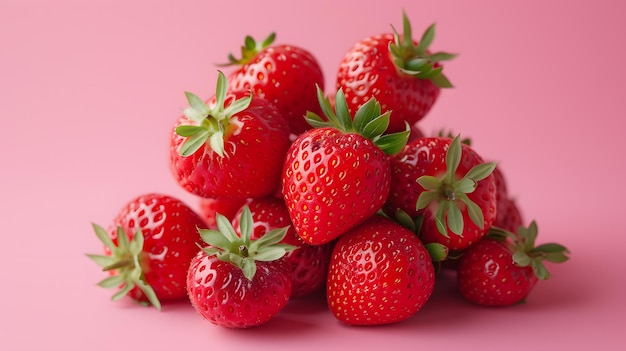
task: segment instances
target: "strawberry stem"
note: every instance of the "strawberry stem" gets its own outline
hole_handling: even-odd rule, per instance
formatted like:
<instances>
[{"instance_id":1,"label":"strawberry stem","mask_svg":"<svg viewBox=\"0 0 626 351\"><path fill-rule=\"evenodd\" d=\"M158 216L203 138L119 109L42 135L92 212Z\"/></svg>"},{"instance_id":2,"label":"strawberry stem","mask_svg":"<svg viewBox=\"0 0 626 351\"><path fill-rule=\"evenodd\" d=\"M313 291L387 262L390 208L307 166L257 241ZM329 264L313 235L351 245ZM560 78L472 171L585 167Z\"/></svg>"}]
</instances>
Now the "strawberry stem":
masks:
<instances>
[{"instance_id":1,"label":"strawberry stem","mask_svg":"<svg viewBox=\"0 0 626 351\"><path fill-rule=\"evenodd\" d=\"M135 264L133 259L129 257L116 262L113 264L103 267L102 271L108 271L122 268L133 267Z\"/></svg>"},{"instance_id":2,"label":"strawberry stem","mask_svg":"<svg viewBox=\"0 0 626 351\"><path fill-rule=\"evenodd\" d=\"M239 255L240 253L241 257L245 257L244 258L249 256L249 252L248 247L244 245L240 245L239 248Z\"/></svg>"}]
</instances>

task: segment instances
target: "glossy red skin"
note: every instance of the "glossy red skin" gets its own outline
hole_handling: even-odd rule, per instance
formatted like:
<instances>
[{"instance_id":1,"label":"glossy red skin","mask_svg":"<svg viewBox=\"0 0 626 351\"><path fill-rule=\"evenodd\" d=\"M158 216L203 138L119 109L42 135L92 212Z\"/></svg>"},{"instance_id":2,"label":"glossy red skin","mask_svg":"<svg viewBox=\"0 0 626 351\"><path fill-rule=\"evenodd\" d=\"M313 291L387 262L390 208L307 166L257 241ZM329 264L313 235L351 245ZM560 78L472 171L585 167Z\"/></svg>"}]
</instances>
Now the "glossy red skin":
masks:
<instances>
[{"instance_id":1,"label":"glossy red skin","mask_svg":"<svg viewBox=\"0 0 626 351\"><path fill-rule=\"evenodd\" d=\"M421 175L429 175L439 177L446 172L445 160L446 153L452 139L437 137L422 137L405 146L404 150L390 158L392 178L389 196L384 206L385 212L392 216L400 208L414 218L423 215L423 219L420 236L425 243L439 243L445 245L451 250L464 250L484 236L496 217L496 187L493 175L489 176L478 183L476 190L467 196L483 210L484 220L482 229L471 221L465 206L461 206L464 223L463 236L456 235L448 230L449 239L442 235L436 227L434 218L438 207L432 205L420 211L416 210L417 199L424 190L416 181ZM456 173L459 178L466 174L474 166L484 162L481 156L466 144L461 144L462 150L461 161Z\"/></svg>"},{"instance_id":2,"label":"glossy red skin","mask_svg":"<svg viewBox=\"0 0 626 351\"><path fill-rule=\"evenodd\" d=\"M339 238L334 248L329 269L327 285L327 298L329 307L334 316L343 323L354 325L376 325L394 323L407 319L419 311L429 299L434 288L435 276L432 261L425 247L413 232L385 218L376 215Z\"/></svg>"},{"instance_id":3,"label":"glossy red skin","mask_svg":"<svg viewBox=\"0 0 626 351\"><path fill-rule=\"evenodd\" d=\"M394 40L391 33L377 35L365 38L355 44L346 54L340 64L336 81L337 90L342 89L345 95L349 109L353 114L362 105L373 97L377 99L383 111L392 110L388 133L401 131L405 130L405 121L412 125L425 117L436 101L440 93L440 89L429 80L419 79L401 72L397 68L388 49L388 44Z\"/></svg>"},{"instance_id":4,"label":"glossy red skin","mask_svg":"<svg viewBox=\"0 0 626 351\"><path fill-rule=\"evenodd\" d=\"M253 97L250 106L245 110L234 115L224 137L225 147L225 157L221 157L210 148L209 144L189 156L184 157L179 154L180 147L186 139L176 134L174 130L178 125L190 123L182 116L171 131L170 154L170 165L176 181L185 189L191 193L201 197L235 197L244 198L265 196L274 192L280 183L281 171L286 151L289 146L289 131L286 122L273 105L263 99Z\"/></svg>"},{"instance_id":5,"label":"glossy red skin","mask_svg":"<svg viewBox=\"0 0 626 351\"><path fill-rule=\"evenodd\" d=\"M288 210L283 200L270 196L270 197L250 199L246 204L251 212L254 224L253 228L252 239L258 239L271 230L289 226L288 232L282 242L298 247L295 251L288 252L285 256L291 267L293 286L291 297L305 296L321 289L325 283L333 242L321 245L310 245L298 236L291 222ZM232 221L233 227L238 228L242 209L240 209Z\"/></svg>"},{"instance_id":6,"label":"glossy red skin","mask_svg":"<svg viewBox=\"0 0 626 351\"><path fill-rule=\"evenodd\" d=\"M274 45L260 51L249 63L242 66L231 74L228 79L230 90L246 92L252 90L254 95L265 99L275 105L288 122L291 133L298 135L307 130L313 128L304 119L305 112L312 111L321 116L321 110L317 97L316 85L324 89L324 79L322 70L317 60L308 50L292 45Z\"/></svg>"},{"instance_id":7,"label":"glossy red skin","mask_svg":"<svg viewBox=\"0 0 626 351\"><path fill-rule=\"evenodd\" d=\"M117 246L117 227L121 226L126 232L130 240L139 227L144 235L144 253L140 259L146 283L152 287L160 301L186 299L186 276L190 261L199 250L197 244L202 241L196 228L206 228L206 224L197 213L180 200L166 195L153 193L140 196L128 202L117 215L108 231L113 241ZM148 302L147 298L139 288L135 287L127 295L138 301ZM105 248L105 253L110 256L110 251Z\"/></svg>"},{"instance_id":8,"label":"glossy red skin","mask_svg":"<svg viewBox=\"0 0 626 351\"><path fill-rule=\"evenodd\" d=\"M257 262L257 270L253 279L249 280L244 276L241 269L230 263L219 260L215 255L209 256L201 250L191 261L187 279L187 285L188 295L192 305L199 314L213 324L230 328L247 328L261 325L266 323L274 317L287 303L291 294L292 286L290 266L285 257L275 261L267 262Z\"/></svg>"},{"instance_id":9,"label":"glossy red skin","mask_svg":"<svg viewBox=\"0 0 626 351\"><path fill-rule=\"evenodd\" d=\"M283 195L294 227L299 236L308 244L318 245L330 242L348 230L361 223L379 210L388 195L390 184L390 171L388 158L374 143L360 135L351 133L345 133L333 128L317 128L303 133L292 145L288 152L283 171Z\"/></svg>"},{"instance_id":10,"label":"glossy red skin","mask_svg":"<svg viewBox=\"0 0 626 351\"><path fill-rule=\"evenodd\" d=\"M511 250L503 243L488 239L483 239L467 250L459 260L457 277L459 290L466 299L477 304L487 306L506 306L515 304L523 300L530 292L538 280L531 267L519 267L513 262Z\"/></svg>"}]
</instances>

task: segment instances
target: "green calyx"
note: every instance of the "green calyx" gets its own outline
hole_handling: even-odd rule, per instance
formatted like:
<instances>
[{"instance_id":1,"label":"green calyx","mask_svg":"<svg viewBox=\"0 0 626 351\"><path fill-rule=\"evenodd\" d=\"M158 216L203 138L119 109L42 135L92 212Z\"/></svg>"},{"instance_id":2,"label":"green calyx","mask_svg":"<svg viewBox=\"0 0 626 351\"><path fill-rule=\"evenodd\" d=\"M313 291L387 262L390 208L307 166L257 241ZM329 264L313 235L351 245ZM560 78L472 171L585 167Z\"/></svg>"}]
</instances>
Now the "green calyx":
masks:
<instances>
[{"instance_id":1,"label":"green calyx","mask_svg":"<svg viewBox=\"0 0 626 351\"><path fill-rule=\"evenodd\" d=\"M409 136L410 131L410 127L407 122L405 131L388 134L384 134L389 125L391 110L381 114L381 107L378 101L373 97L360 107L354 115L354 117L350 114L343 91L340 88L335 97L335 108L334 110L328 98L324 96L323 91L317 85L317 95L322 111L328 120L325 120L315 113L308 110L305 118L309 124L315 128L328 127L333 127L345 133L354 133L359 134L375 143L382 151L388 155L392 155L401 151L405 146Z\"/></svg>"},{"instance_id":2,"label":"green calyx","mask_svg":"<svg viewBox=\"0 0 626 351\"><path fill-rule=\"evenodd\" d=\"M228 54L228 63L217 65L219 66L242 65L249 63L259 52L268 47L274 42L276 36L275 33L271 33L266 39L261 42L257 42L250 36L245 36L244 44L241 48L241 58L237 58L232 54Z\"/></svg>"},{"instance_id":3,"label":"green calyx","mask_svg":"<svg viewBox=\"0 0 626 351\"><path fill-rule=\"evenodd\" d=\"M506 242L513 254L512 259L518 266L523 267L531 266L535 275L542 280L548 279L550 275L543 262L547 261L555 263L561 263L569 260L569 250L562 245L555 243L548 243L535 246L538 233L537 224L533 220L528 227L520 226L516 234L498 227L491 227L487 237L496 240Z\"/></svg>"},{"instance_id":4,"label":"green calyx","mask_svg":"<svg viewBox=\"0 0 626 351\"><path fill-rule=\"evenodd\" d=\"M137 229L131 241L127 235L123 228L117 227L117 246L112 240L103 228L93 223L93 228L98 238L111 252L111 256L103 255L88 254L86 255L104 269L102 271L114 271L117 273L100 281L98 285L104 288L122 288L112 296L112 300L118 300L125 296L135 287L139 288L145 295L150 304L161 310L161 304L152 287L146 283L142 268L140 263L143 253L144 238L141 229Z\"/></svg>"},{"instance_id":5,"label":"green calyx","mask_svg":"<svg viewBox=\"0 0 626 351\"><path fill-rule=\"evenodd\" d=\"M208 142L211 149L221 157L224 157L224 136L230 123L230 119L233 115L246 109L250 104L252 99L252 95L247 96L233 101L226 106L225 105L228 84L226 78L222 72L218 70L218 75L216 91L216 102L215 106L209 106L202 99L190 92L185 92L189 107L184 109L183 112L187 119L193 123L189 125L180 125L174 131L179 135L186 138L179 151L180 155L184 156L188 156L196 152Z\"/></svg>"},{"instance_id":6,"label":"green calyx","mask_svg":"<svg viewBox=\"0 0 626 351\"><path fill-rule=\"evenodd\" d=\"M281 258L287 253L296 249L298 247L288 244L280 243L284 238L289 227L284 227L271 230L258 239L252 241L251 236L253 229L253 219L249 209L246 205L242 211L240 219L240 228L241 237L237 234L230 221L224 216L220 214L216 214L216 219L218 230L204 229L198 229L200 235L205 243L210 245L201 249L208 255L216 255L221 261L228 262L240 268L247 279L252 280L257 270L256 261L274 261Z\"/></svg>"},{"instance_id":7,"label":"green calyx","mask_svg":"<svg viewBox=\"0 0 626 351\"><path fill-rule=\"evenodd\" d=\"M480 229L484 228L484 216L479 206L466 195L475 191L480 181L486 178L492 173L496 166L495 162L479 164L470 169L462 178L457 179L456 173L462 156L462 149L460 137L458 136L453 139L446 153L446 173L439 178L429 175L420 176L417 181L425 190L418 198L416 205L418 211L424 209L433 203L438 205L435 217L436 226L439 232L446 237L449 237L448 230L457 235L462 236L464 227L464 222L461 210L462 204L466 207L470 218Z\"/></svg>"},{"instance_id":8,"label":"green calyx","mask_svg":"<svg viewBox=\"0 0 626 351\"><path fill-rule=\"evenodd\" d=\"M457 55L444 52L429 53L428 50L434 39L435 33L435 24L430 25L422 36L417 46L413 43L410 21L403 10L403 31L402 40L396 30L392 26L394 34L394 41L389 44L389 50L393 57L394 62L400 71L420 79L427 79L432 81L436 86L444 88L452 87L452 85L446 76L442 73L443 67L439 65L435 68L435 63L453 59Z\"/></svg>"}]
</instances>

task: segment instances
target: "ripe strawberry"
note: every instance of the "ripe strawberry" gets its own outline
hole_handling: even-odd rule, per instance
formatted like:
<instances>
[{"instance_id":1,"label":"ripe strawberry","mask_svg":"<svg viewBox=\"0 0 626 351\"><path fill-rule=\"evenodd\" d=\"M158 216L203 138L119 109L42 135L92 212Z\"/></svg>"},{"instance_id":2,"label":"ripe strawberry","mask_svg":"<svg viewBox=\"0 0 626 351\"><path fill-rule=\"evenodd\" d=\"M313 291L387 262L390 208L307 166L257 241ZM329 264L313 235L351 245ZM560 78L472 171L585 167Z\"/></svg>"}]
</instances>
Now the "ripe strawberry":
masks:
<instances>
[{"instance_id":1,"label":"ripe strawberry","mask_svg":"<svg viewBox=\"0 0 626 351\"><path fill-rule=\"evenodd\" d=\"M215 97L207 104L194 94L186 93L190 107L184 110L184 115L176 124L171 135L170 157L171 165L175 178L182 187L192 193L201 197L237 197L241 198L265 196L274 192L280 184L280 176L285 154L290 142L287 124L276 108L264 99L240 93L234 94L227 93L227 83L223 73L219 72Z\"/></svg>"},{"instance_id":2,"label":"ripe strawberry","mask_svg":"<svg viewBox=\"0 0 626 351\"><path fill-rule=\"evenodd\" d=\"M333 250L327 281L327 298L329 307L334 316L342 322L352 325L377 325L397 322L407 319L420 310L430 297L434 288L435 278L432 261L426 248L414 233L400 225L381 216L375 215L339 238Z\"/></svg>"},{"instance_id":3,"label":"ripe strawberry","mask_svg":"<svg viewBox=\"0 0 626 351\"><path fill-rule=\"evenodd\" d=\"M316 96L316 85L323 87L324 83L323 72L316 58L308 51L298 46L282 44L278 45L274 44L275 35L273 32L269 37L259 44L251 36L246 37L245 44L241 49L241 58L236 59L233 55L229 55L229 64L241 66L229 75L229 89L234 92L239 91L245 92L251 91L257 96L264 98L274 104L287 121L291 132L297 135L312 127L303 119L307 111L321 112Z\"/></svg>"},{"instance_id":4,"label":"ripe strawberry","mask_svg":"<svg viewBox=\"0 0 626 351\"><path fill-rule=\"evenodd\" d=\"M349 110L352 112L372 98L377 98L383 111L393 110L388 131L393 132L404 130L405 121L411 125L420 120L428 113L440 94L440 88L452 87L447 78L443 75L441 61L452 59L454 55L442 52L432 53L428 49L434 38L435 30L434 24L427 29L418 43L413 41L410 22L403 12L403 21L404 31L402 37L396 32L367 37L356 43L346 54L340 64L337 76L337 88L344 90Z\"/></svg>"},{"instance_id":5,"label":"ripe strawberry","mask_svg":"<svg viewBox=\"0 0 626 351\"><path fill-rule=\"evenodd\" d=\"M289 213L296 232L308 244L316 245L328 243L377 212L385 201L389 192L390 172L388 155L400 151L408 138L409 130L394 134L382 135L388 124L390 112L380 115L380 105L373 99L359 109L355 115L353 121L347 109L344 96L341 90L336 94L336 115L327 99L319 89L318 98L328 121L313 113L307 113L307 119L315 128L300 135L291 145L284 164L282 190Z\"/></svg>"},{"instance_id":6,"label":"ripe strawberry","mask_svg":"<svg viewBox=\"0 0 626 351\"><path fill-rule=\"evenodd\" d=\"M459 290L466 299L477 304L487 306L506 306L515 304L525 299L535 285L538 279L545 280L550 276L543 263L544 260L557 263L563 262L568 259L568 250L561 245L552 243L535 246L535 242L537 235L537 226L534 220L528 228L520 227L516 233L500 230L495 230L466 251L460 259L457 276Z\"/></svg>"},{"instance_id":7,"label":"ripe strawberry","mask_svg":"<svg viewBox=\"0 0 626 351\"><path fill-rule=\"evenodd\" d=\"M321 245L308 245L298 235L292 225L287 207L282 199L270 197L250 199L246 204L250 211L254 223L251 238L257 239L274 229L290 226L282 242L298 247L285 255L291 267L293 286L291 297L304 296L316 291L323 287L325 283L333 242ZM239 218L246 207L242 207L234 217L232 221L234 227L239 226Z\"/></svg>"},{"instance_id":8,"label":"ripe strawberry","mask_svg":"<svg viewBox=\"0 0 626 351\"><path fill-rule=\"evenodd\" d=\"M496 215L495 182L492 173L496 163L484 163L482 158L472 148L461 142L459 137L452 139L444 137L426 137L417 139L391 158L392 179L390 193L384 207L385 212L391 217L395 218L397 210L405 212L412 218L422 217L419 235L425 243L440 243L452 250L463 250L483 237L492 224Z\"/></svg>"},{"instance_id":9,"label":"ripe strawberry","mask_svg":"<svg viewBox=\"0 0 626 351\"><path fill-rule=\"evenodd\" d=\"M233 227L230 221L222 215L217 215L218 230L199 230L201 237L207 245L191 261L187 279L187 290L192 305L199 314L213 324L231 328L248 328L266 323L284 307L289 299L292 288L291 272L289 264L283 255L296 247L280 243L287 231L286 227L270 231L260 239L252 240L253 223L250 211L246 207L241 215L239 233Z\"/></svg>"},{"instance_id":10,"label":"ripe strawberry","mask_svg":"<svg viewBox=\"0 0 626 351\"><path fill-rule=\"evenodd\" d=\"M121 288L112 298L116 301L126 295L139 302L151 304L161 309L161 301L185 299L187 295L185 287L187 270L190 261L199 250L197 244L201 240L196 229L207 227L201 217L183 202L170 196L152 193L140 196L128 202L117 215L108 231L93 223L94 231L104 245L104 255L86 255L111 274L98 284L106 288Z\"/></svg>"}]
</instances>

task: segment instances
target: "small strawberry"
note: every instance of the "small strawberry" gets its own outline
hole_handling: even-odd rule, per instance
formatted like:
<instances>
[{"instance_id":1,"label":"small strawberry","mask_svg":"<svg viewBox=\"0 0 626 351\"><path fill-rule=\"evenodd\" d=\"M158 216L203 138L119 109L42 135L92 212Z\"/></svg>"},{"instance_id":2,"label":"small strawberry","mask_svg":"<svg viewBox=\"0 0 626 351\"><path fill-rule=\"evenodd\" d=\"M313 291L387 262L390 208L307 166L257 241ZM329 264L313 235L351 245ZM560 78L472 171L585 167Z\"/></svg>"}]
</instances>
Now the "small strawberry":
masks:
<instances>
[{"instance_id":1,"label":"small strawberry","mask_svg":"<svg viewBox=\"0 0 626 351\"><path fill-rule=\"evenodd\" d=\"M250 211L246 208L242 211L238 233L227 218L217 214L218 230L199 230L200 235L207 245L191 260L187 278L187 287L189 298L195 310L203 317L213 324L231 328L248 328L266 323L284 307L290 298L292 287L291 270L288 262L284 255L296 247L279 243L288 231L286 227L269 231L262 237L256 240L251 239L254 225Z\"/></svg>"},{"instance_id":2,"label":"small strawberry","mask_svg":"<svg viewBox=\"0 0 626 351\"><path fill-rule=\"evenodd\" d=\"M321 112L316 95L316 85L323 87L324 79L322 70L318 62L311 52L295 45L279 44L274 44L275 34L273 33L262 42L258 44L251 36L245 37L245 44L241 49L241 58L237 59L233 55L229 55L229 65L236 65L240 67L229 75L229 89L234 92L239 91L246 92L251 90L254 94L271 102L287 120L291 133L298 135L312 127L303 119L307 111Z\"/></svg>"},{"instance_id":3,"label":"small strawberry","mask_svg":"<svg viewBox=\"0 0 626 351\"><path fill-rule=\"evenodd\" d=\"M226 79L222 72L219 72L215 97L207 104L194 94L186 93L190 107L184 110L184 115L176 124L171 135L170 162L173 173L178 183L186 190L201 197L237 197L241 198L265 196L274 192L279 186L282 166L286 151L290 143L288 125L276 108L264 99L242 93L232 94L228 93Z\"/></svg>"},{"instance_id":4,"label":"small strawberry","mask_svg":"<svg viewBox=\"0 0 626 351\"><path fill-rule=\"evenodd\" d=\"M313 113L307 113L307 119L315 128L300 135L291 145L284 164L282 190L296 232L306 243L315 245L328 243L377 212L385 201L389 192L390 172L388 154L392 154L401 150L408 137L408 126L405 132L383 135L389 120L389 111L381 115L380 106L374 98L357 110L353 120L348 111L342 91L337 92L335 100L336 114L331 107L329 101L318 88L319 101L328 121Z\"/></svg>"},{"instance_id":5,"label":"small strawberry","mask_svg":"<svg viewBox=\"0 0 626 351\"><path fill-rule=\"evenodd\" d=\"M381 216L375 215L363 223L349 231L339 238L333 250L327 281L327 298L329 307L334 316L342 322L351 325L377 325L398 322L406 319L418 312L431 296L435 282L435 275L431 258L425 247L414 233L400 225Z\"/></svg>"},{"instance_id":6,"label":"small strawberry","mask_svg":"<svg viewBox=\"0 0 626 351\"><path fill-rule=\"evenodd\" d=\"M397 211L406 212L411 218L422 217L419 235L425 243L440 243L452 250L463 250L483 237L493 222L496 214L496 197L495 182L492 173L496 163L484 163L483 159L457 136L454 140L446 137L426 137L417 139L391 158L392 179L390 193L384 207L385 212L393 219Z\"/></svg>"},{"instance_id":7,"label":"small strawberry","mask_svg":"<svg viewBox=\"0 0 626 351\"><path fill-rule=\"evenodd\" d=\"M440 88L452 87L449 80L443 75L441 61L452 59L454 55L443 52L432 53L428 50L435 36L435 24L431 25L425 32L418 43L413 41L410 23L405 13L403 13L404 34L401 36L396 32L367 37L356 43L346 54L340 64L337 76L337 89L343 89L345 94L349 110L353 112L370 99L377 98L383 111L394 110L389 125L389 132L403 131L406 121L411 125L423 118L430 110L440 94Z\"/></svg>"},{"instance_id":8,"label":"small strawberry","mask_svg":"<svg viewBox=\"0 0 626 351\"><path fill-rule=\"evenodd\" d=\"M233 226L237 228L243 210L247 207L251 213L254 224L251 239L257 239L274 229L290 226L282 242L298 248L287 253L286 257L291 267L293 284L292 297L305 296L318 290L324 286L333 243L329 243L321 245L310 245L306 243L298 235L292 225L287 207L282 199L270 197L250 199L237 213L232 221Z\"/></svg>"},{"instance_id":9,"label":"small strawberry","mask_svg":"<svg viewBox=\"0 0 626 351\"><path fill-rule=\"evenodd\" d=\"M462 295L468 300L477 304L487 306L506 306L515 304L524 300L534 287L538 279L543 280L548 279L550 275L542 261L558 263L568 260L568 250L560 244L551 243L535 246L537 234L537 224L533 221L528 228L521 227L517 230L517 234L499 229L492 230L489 235L468 249L460 259L457 272L458 287Z\"/></svg>"},{"instance_id":10,"label":"small strawberry","mask_svg":"<svg viewBox=\"0 0 626 351\"><path fill-rule=\"evenodd\" d=\"M112 297L116 301L126 295L139 302L151 304L161 309L161 301L186 299L187 295L185 287L187 270L190 261L198 251L197 242L201 241L196 228L206 228L200 216L180 200L161 194L146 194L129 201L118 213L109 231L93 223L93 229L104 246L104 255L87 254L86 255L109 272L109 277L101 281L99 285L106 288L119 288L120 290Z\"/></svg>"}]
</instances>

